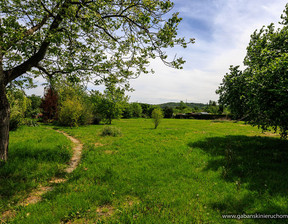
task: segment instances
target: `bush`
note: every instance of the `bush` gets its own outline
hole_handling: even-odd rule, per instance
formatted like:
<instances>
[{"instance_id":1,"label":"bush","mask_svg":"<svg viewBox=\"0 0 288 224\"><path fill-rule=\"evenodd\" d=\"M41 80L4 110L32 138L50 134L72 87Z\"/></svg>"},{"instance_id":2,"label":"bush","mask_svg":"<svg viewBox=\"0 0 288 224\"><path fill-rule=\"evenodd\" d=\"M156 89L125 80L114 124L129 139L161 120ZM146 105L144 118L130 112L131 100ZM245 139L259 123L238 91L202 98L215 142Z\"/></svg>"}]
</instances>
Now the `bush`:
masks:
<instances>
[{"instance_id":1,"label":"bush","mask_svg":"<svg viewBox=\"0 0 288 224\"><path fill-rule=\"evenodd\" d=\"M122 135L121 130L115 127L107 126L105 126L102 130L100 134L102 136L111 136L115 137L120 136Z\"/></svg>"},{"instance_id":2,"label":"bush","mask_svg":"<svg viewBox=\"0 0 288 224\"><path fill-rule=\"evenodd\" d=\"M60 125L68 126L73 127L73 126L77 126L81 123L81 119L80 119L84 112L84 109L82 104L76 99L70 100L72 99L66 99L62 104L59 111L58 117Z\"/></svg>"},{"instance_id":3,"label":"bush","mask_svg":"<svg viewBox=\"0 0 288 224\"><path fill-rule=\"evenodd\" d=\"M9 130L15 130L23 124L24 120L24 116L27 109L27 107L29 107L31 103L29 99L25 96L25 94L22 90L16 89L10 88L12 89L8 89L7 94L8 99L10 104L10 113Z\"/></svg>"},{"instance_id":4,"label":"bush","mask_svg":"<svg viewBox=\"0 0 288 224\"><path fill-rule=\"evenodd\" d=\"M152 111L152 115L151 115L155 126L153 127L156 129L160 123L160 121L161 121L163 117L163 113L161 109L159 108L157 108Z\"/></svg>"},{"instance_id":5,"label":"bush","mask_svg":"<svg viewBox=\"0 0 288 224\"><path fill-rule=\"evenodd\" d=\"M93 123L94 119L93 118L92 111L84 105L82 103L83 109L81 115L80 114L78 125L85 125Z\"/></svg>"},{"instance_id":6,"label":"bush","mask_svg":"<svg viewBox=\"0 0 288 224\"><path fill-rule=\"evenodd\" d=\"M25 118L23 122L24 124L25 125L31 127L36 127L40 125L38 124L36 119L26 118Z\"/></svg>"},{"instance_id":7,"label":"bush","mask_svg":"<svg viewBox=\"0 0 288 224\"><path fill-rule=\"evenodd\" d=\"M9 123L9 129L10 131L14 131L15 130L21 126L23 122L23 118L21 114L22 113L17 113L17 110L15 113L12 109L11 111Z\"/></svg>"}]
</instances>

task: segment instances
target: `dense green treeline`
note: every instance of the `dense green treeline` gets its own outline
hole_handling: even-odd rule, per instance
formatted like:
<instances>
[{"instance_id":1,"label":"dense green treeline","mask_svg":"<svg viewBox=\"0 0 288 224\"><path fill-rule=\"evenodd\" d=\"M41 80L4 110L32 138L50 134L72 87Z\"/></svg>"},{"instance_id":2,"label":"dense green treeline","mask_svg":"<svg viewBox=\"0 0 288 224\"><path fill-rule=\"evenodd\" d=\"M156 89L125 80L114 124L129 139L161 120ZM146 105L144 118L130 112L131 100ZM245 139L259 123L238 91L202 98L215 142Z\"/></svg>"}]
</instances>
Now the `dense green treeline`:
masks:
<instances>
[{"instance_id":1,"label":"dense green treeline","mask_svg":"<svg viewBox=\"0 0 288 224\"><path fill-rule=\"evenodd\" d=\"M60 83L46 88L43 97L33 95L31 96L26 96L24 91L16 88L11 88L8 94L11 107L11 111L10 130L14 130L24 124L33 125L37 125L37 121L65 126L76 126L90 124L99 124L100 122L106 124L111 124L113 119L128 118L151 118L153 110L159 109L165 118L173 118L176 114L191 113L198 113L204 111L213 114L222 114L227 112L214 101L210 101L209 104L203 104L185 103L181 101L178 103L170 103L154 105L145 103L129 102L129 97L125 95L125 91L122 89L113 85L108 86L103 93L94 90L89 91L84 87L78 84L65 83L67 84Z\"/></svg>"}]
</instances>

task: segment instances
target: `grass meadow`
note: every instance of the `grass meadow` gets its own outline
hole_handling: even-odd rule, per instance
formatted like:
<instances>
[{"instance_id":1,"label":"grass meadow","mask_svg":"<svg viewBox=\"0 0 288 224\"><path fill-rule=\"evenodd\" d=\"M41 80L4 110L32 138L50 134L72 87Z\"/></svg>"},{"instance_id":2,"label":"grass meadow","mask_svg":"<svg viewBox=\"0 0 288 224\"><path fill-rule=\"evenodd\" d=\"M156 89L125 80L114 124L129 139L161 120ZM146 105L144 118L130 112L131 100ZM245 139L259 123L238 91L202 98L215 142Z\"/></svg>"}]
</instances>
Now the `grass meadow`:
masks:
<instances>
[{"instance_id":1,"label":"grass meadow","mask_svg":"<svg viewBox=\"0 0 288 224\"><path fill-rule=\"evenodd\" d=\"M104 125L97 125L74 128L54 127L62 130L80 140L84 145L82 160L77 169L68 175L69 179L66 183L55 184L54 190L43 195L42 201L36 204L22 206L16 205L35 187L47 184L53 176L61 176L71 154L71 143L62 135L52 130L51 126L25 127L11 133L10 154L9 162L0 168L0 213L8 209L15 210L15 215L6 223L157 223L287 223L287 220L243 219L222 219L222 214L288 214L288 141L279 139L278 135L271 133L264 134L256 128L240 122L164 119L156 130L150 119L113 120L113 126L121 130L122 135L115 137L99 135Z\"/></svg>"}]
</instances>

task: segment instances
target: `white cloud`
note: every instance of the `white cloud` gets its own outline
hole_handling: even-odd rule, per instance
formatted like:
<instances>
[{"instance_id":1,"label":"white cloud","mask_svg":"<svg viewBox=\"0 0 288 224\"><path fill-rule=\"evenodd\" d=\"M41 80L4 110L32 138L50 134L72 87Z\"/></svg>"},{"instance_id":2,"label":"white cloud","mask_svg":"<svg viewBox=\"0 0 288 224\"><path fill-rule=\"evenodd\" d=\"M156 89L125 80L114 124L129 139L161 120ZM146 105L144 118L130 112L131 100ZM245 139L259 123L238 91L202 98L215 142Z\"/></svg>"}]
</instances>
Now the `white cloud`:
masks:
<instances>
[{"instance_id":1,"label":"white cloud","mask_svg":"<svg viewBox=\"0 0 288 224\"><path fill-rule=\"evenodd\" d=\"M44 78L40 77L39 77L34 81L37 86L36 88L29 89L25 90L25 91L27 95L31 95L34 94L38 96L43 96L44 94L44 86L42 84L47 82Z\"/></svg>"},{"instance_id":2,"label":"white cloud","mask_svg":"<svg viewBox=\"0 0 288 224\"><path fill-rule=\"evenodd\" d=\"M154 62L150 65L155 68L156 72L155 77L143 76L138 79L131 82L136 91L131 94L131 100L136 101L142 101L150 103L160 103L170 101L174 101L187 100L191 102L199 102L206 103L210 100L217 100L218 97L215 92L221 82L223 77L229 70L230 65L242 65L246 52L246 48L249 44L250 36L256 29L260 29L264 25L268 25L273 22L277 24L287 2L283 0L276 1L264 0L213 0L197 1L175 0L175 10L180 12L180 16L184 17L179 30L180 35L188 37L196 37L196 43L185 50L177 48L168 52L174 55L177 51L177 55L183 56L187 62L182 71L176 70L162 66L160 61Z\"/></svg>"}]
</instances>

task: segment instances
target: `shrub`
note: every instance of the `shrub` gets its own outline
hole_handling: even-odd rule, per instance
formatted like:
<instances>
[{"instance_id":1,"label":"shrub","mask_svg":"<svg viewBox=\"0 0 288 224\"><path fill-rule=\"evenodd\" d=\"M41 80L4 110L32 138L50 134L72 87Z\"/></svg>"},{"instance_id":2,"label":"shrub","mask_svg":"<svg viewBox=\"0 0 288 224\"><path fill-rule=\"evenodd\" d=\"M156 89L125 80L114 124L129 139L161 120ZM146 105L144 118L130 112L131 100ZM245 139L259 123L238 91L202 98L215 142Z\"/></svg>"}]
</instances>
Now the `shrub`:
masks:
<instances>
[{"instance_id":1,"label":"shrub","mask_svg":"<svg viewBox=\"0 0 288 224\"><path fill-rule=\"evenodd\" d=\"M84 125L93 123L94 119L93 118L92 111L84 105L82 103L83 109L81 115L80 114L78 125Z\"/></svg>"},{"instance_id":2,"label":"shrub","mask_svg":"<svg viewBox=\"0 0 288 224\"><path fill-rule=\"evenodd\" d=\"M157 108L152 111L152 115L151 115L155 126L153 127L156 129L160 123L160 121L161 121L163 117L163 113L161 109L159 108Z\"/></svg>"},{"instance_id":3,"label":"shrub","mask_svg":"<svg viewBox=\"0 0 288 224\"><path fill-rule=\"evenodd\" d=\"M25 125L31 127L36 127L40 125L38 124L36 119L29 118L25 118L23 122L24 124Z\"/></svg>"},{"instance_id":4,"label":"shrub","mask_svg":"<svg viewBox=\"0 0 288 224\"><path fill-rule=\"evenodd\" d=\"M12 88L7 91L7 95L10 105L10 113L9 130L15 130L23 124L24 116L27 109L27 107L29 107L31 103L29 99L25 96L25 93L21 90Z\"/></svg>"},{"instance_id":5,"label":"shrub","mask_svg":"<svg viewBox=\"0 0 288 224\"><path fill-rule=\"evenodd\" d=\"M84 112L84 109L81 103L76 99L67 99L61 104L59 112L58 117L60 125L68 126L72 127L73 126L77 126L80 124L80 120L81 116Z\"/></svg>"},{"instance_id":6,"label":"shrub","mask_svg":"<svg viewBox=\"0 0 288 224\"><path fill-rule=\"evenodd\" d=\"M34 118L36 118L38 114L40 114L41 113L40 106L42 102L41 97L39 96L37 96L33 94L32 95L27 97L31 102L31 103L27 108L26 112L25 113L25 117Z\"/></svg>"},{"instance_id":7,"label":"shrub","mask_svg":"<svg viewBox=\"0 0 288 224\"><path fill-rule=\"evenodd\" d=\"M109 126L105 126L102 130L100 134L102 136L111 136L115 137L120 136L122 135L121 130L118 128Z\"/></svg>"},{"instance_id":8,"label":"shrub","mask_svg":"<svg viewBox=\"0 0 288 224\"><path fill-rule=\"evenodd\" d=\"M13 111L13 107L11 110L11 111L9 123L9 129L10 131L14 131L15 130L21 126L23 122L23 118L21 114L22 113L16 112L18 111Z\"/></svg>"}]
</instances>

